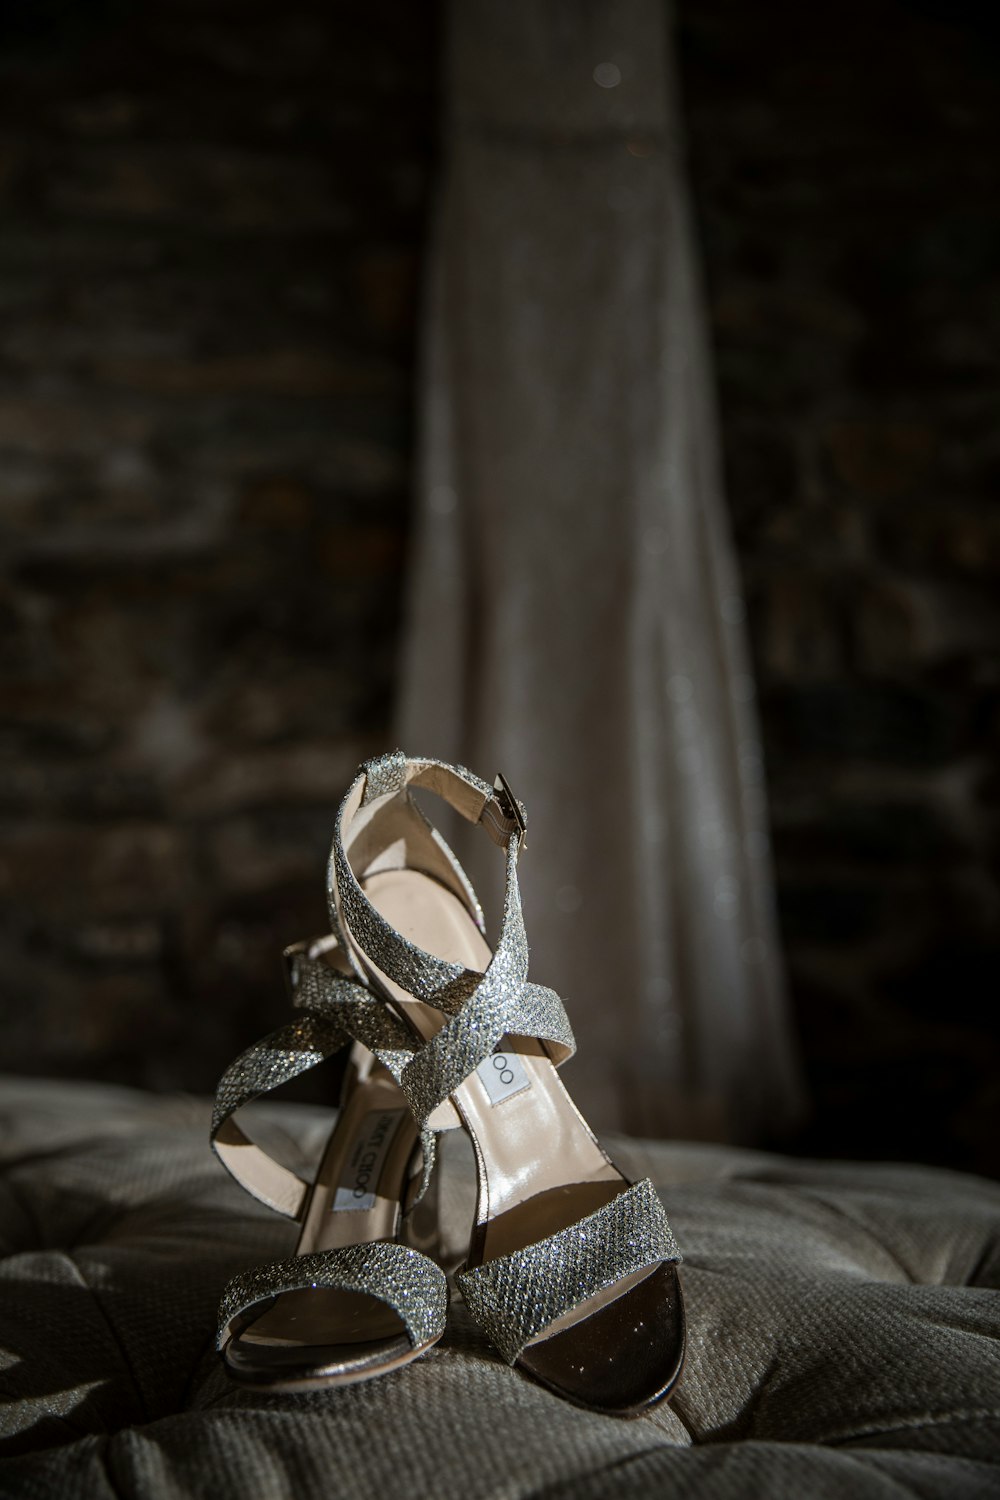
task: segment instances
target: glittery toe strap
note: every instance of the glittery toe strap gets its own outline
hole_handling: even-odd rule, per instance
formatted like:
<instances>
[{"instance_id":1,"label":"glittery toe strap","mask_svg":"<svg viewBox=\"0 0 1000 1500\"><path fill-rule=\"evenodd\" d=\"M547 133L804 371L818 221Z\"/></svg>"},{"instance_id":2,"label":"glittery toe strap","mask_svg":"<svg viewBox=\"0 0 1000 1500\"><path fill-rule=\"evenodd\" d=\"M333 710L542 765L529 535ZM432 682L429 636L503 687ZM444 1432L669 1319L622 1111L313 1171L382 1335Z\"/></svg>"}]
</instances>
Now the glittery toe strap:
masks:
<instances>
[{"instance_id":1,"label":"glittery toe strap","mask_svg":"<svg viewBox=\"0 0 1000 1500\"><path fill-rule=\"evenodd\" d=\"M226 1287L220 1304L217 1346L221 1351L233 1332L233 1324L240 1315L261 1302L285 1292L325 1288L366 1294L389 1306L398 1315L414 1349L438 1339L445 1326L448 1298L447 1281L439 1267L421 1252L396 1242L377 1241L300 1255L249 1269L235 1276Z\"/></svg>"},{"instance_id":2,"label":"glittery toe strap","mask_svg":"<svg viewBox=\"0 0 1000 1500\"><path fill-rule=\"evenodd\" d=\"M655 1188L649 1179L643 1179L585 1218L539 1242L457 1274L456 1281L473 1316L509 1364L513 1364L527 1344L568 1311L629 1275L662 1262L680 1262L681 1256Z\"/></svg>"}]
</instances>

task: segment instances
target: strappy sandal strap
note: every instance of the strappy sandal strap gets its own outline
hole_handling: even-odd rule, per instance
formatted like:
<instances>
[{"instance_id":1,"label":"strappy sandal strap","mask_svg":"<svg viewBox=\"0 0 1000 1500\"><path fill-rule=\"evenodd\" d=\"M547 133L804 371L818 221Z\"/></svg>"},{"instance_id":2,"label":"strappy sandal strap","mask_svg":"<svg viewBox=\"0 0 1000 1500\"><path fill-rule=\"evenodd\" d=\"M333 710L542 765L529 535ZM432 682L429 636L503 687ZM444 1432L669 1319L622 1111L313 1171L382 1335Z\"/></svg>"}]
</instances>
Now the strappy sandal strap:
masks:
<instances>
[{"instance_id":1,"label":"strappy sandal strap","mask_svg":"<svg viewBox=\"0 0 1000 1500\"><path fill-rule=\"evenodd\" d=\"M349 1039L341 1025L306 1013L291 1023L276 1030L240 1054L223 1074L217 1089L210 1133L211 1145L226 1168L245 1190L279 1213L296 1220L302 1217L310 1185L291 1169L278 1162L247 1136L233 1117L240 1108L334 1055Z\"/></svg>"},{"instance_id":2,"label":"strappy sandal strap","mask_svg":"<svg viewBox=\"0 0 1000 1500\"><path fill-rule=\"evenodd\" d=\"M576 1042L562 1002L554 991L527 981L528 954L515 869L516 846L512 840L507 851L508 875L500 933L495 953L484 974L470 976L475 982L461 1007L433 1037L419 1045L399 1080L418 1119L424 1121L493 1051L504 1035L525 1035L543 1041L554 1062L561 1063L573 1054Z\"/></svg>"},{"instance_id":3,"label":"strappy sandal strap","mask_svg":"<svg viewBox=\"0 0 1000 1500\"><path fill-rule=\"evenodd\" d=\"M680 1263L681 1255L652 1181L643 1178L590 1215L547 1238L457 1274L456 1281L472 1314L508 1363L514 1364L526 1346L560 1317L628 1275L668 1261Z\"/></svg>"},{"instance_id":4,"label":"strappy sandal strap","mask_svg":"<svg viewBox=\"0 0 1000 1500\"><path fill-rule=\"evenodd\" d=\"M441 1269L423 1253L397 1242L376 1241L304 1254L250 1268L234 1277L225 1288L220 1305L217 1346L221 1351L232 1333L235 1320L261 1302L287 1292L319 1288L365 1293L390 1307L398 1315L414 1349L435 1341L444 1330L448 1301L447 1281Z\"/></svg>"},{"instance_id":5,"label":"strappy sandal strap","mask_svg":"<svg viewBox=\"0 0 1000 1500\"><path fill-rule=\"evenodd\" d=\"M395 830L386 803L410 787L422 787L438 794L469 822L482 824L493 840L505 848L522 843L527 822L523 809L503 786L495 788L465 769L434 760L408 758L400 751L362 764L338 811L328 873L331 924L354 964L362 957L399 983L415 998L447 1010L453 986L462 986L467 970L421 949L398 932L369 902L356 877L349 856L357 844L367 863L391 843ZM407 798L404 811L411 822L411 832L419 829L425 835L421 849L408 849L412 868L421 868L447 886L465 903L481 932L484 928L482 913L461 866L443 839L429 826L414 802ZM388 829L366 847L366 836L376 832L380 819L388 822Z\"/></svg>"},{"instance_id":6,"label":"strappy sandal strap","mask_svg":"<svg viewBox=\"0 0 1000 1500\"><path fill-rule=\"evenodd\" d=\"M340 946L334 935L292 944L285 953L293 1005L340 1026L372 1052L400 1084L407 1066L413 1057L413 1039L409 1030L381 999L359 985L336 973L324 960L324 955ZM407 1205L407 1212L422 1199L429 1186L436 1159L436 1136L419 1120L422 1152L421 1180Z\"/></svg>"},{"instance_id":7,"label":"strappy sandal strap","mask_svg":"<svg viewBox=\"0 0 1000 1500\"><path fill-rule=\"evenodd\" d=\"M450 1018L431 1041L414 1042L414 1054L400 1074L401 1085L421 1124L485 1060L506 1034L531 1036L541 1041L557 1066L573 1054L576 1043L562 1003L554 991L527 981L528 953L516 869L526 830L526 813L501 777L494 788L464 769L429 760L412 760L396 752L364 765L345 798L337 821L330 863L331 917L338 922L346 950L360 965L371 964L412 996L445 1012ZM506 853L506 876L503 912L498 943L485 973L463 968L424 951L404 937L370 903L352 867L348 852L361 835L368 835L364 851L371 864L380 858L383 847L374 835L378 806L366 817L364 809L394 797L410 786L423 786L438 793L471 822L479 822ZM461 873L444 841L434 834L438 846ZM387 844L396 826L390 823L384 836ZM478 905L472 912L482 930ZM411 802L412 813L422 817Z\"/></svg>"},{"instance_id":8,"label":"strappy sandal strap","mask_svg":"<svg viewBox=\"0 0 1000 1500\"><path fill-rule=\"evenodd\" d=\"M341 1028L346 1037L360 1042L376 1055L397 1081L413 1055L412 1040L408 1029L381 1001L362 985L336 972L325 960L325 956L339 946L336 936L326 935L291 945L284 952L293 1006L318 1016Z\"/></svg>"},{"instance_id":9,"label":"strappy sandal strap","mask_svg":"<svg viewBox=\"0 0 1000 1500\"><path fill-rule=\"evenodd\" d=\"M337 943L330 937L294 945L285 954L293 1003L303 1011L297 1019L273 1032L241 1053L227 1069L218 1084L210 1132L211 1145L223 1164L242 1187L260 1201L289 1218L300 1220L307 1204L311 1184L253 1142L234 1117L241 1108L329 1058L353 1041L360 1041L398 1078L412 1056L407 1030L386 1006L356 981L339 974L322 959ZM423 1175L414 1203L424 1194L433 1169L435 1141L430 1133L422 1130Z\"/></svg>"}]
</instances>

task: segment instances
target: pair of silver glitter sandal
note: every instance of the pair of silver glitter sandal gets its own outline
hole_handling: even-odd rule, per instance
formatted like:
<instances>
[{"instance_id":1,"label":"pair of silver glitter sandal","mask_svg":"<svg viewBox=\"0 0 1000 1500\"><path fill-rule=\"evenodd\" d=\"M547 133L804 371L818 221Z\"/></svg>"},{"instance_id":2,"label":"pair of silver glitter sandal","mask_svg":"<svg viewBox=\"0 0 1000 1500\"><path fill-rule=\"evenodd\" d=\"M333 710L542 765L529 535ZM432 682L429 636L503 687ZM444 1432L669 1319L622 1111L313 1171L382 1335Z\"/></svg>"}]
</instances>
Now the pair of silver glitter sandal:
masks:
<instances>
[{"instance_id":1,"label":"pair of silver glitter sandal","mask_svg":"<svg viewBox=\"0 0 1000 1500\"><path fill-rule=\"evenodd\" d=\"M462 1126L471 1138L477 1165L477 1205L467 1257L455 1281L473 1317L506 1361L579 1406L633 1416L668 1395L680 1375L686 1339L677 1247L652 1182L629 1184L603 1151L566 1092L555 1069L575 1051L572 1032L559 996L527 979L528 952L516 877L527 817L501 776L493 787L462 768L393 753L363 765L339 809L329 867L330 912L334 934L287 950L295 1019L241 1055L219 1081L211 1143L226 1167L257 1198L302 1225L295 1255L242 1273L226 1287L220 1308L218 1346L232 1378L257 1385L300 1390L355 1383L404 1365L433 1347L445 1330L449 1286L436 1262L404 1241L408 1215L431 1181L436 1134ZM241 1107L347 1046L350 1050L337 1119L312 1184L253 1144L235 1118ZM471 823L481 825L505 855L506 885L498 942L491 952L479 903L457 859L412 798L411 787L435 792Z\"/></svg>"}]
</instances>

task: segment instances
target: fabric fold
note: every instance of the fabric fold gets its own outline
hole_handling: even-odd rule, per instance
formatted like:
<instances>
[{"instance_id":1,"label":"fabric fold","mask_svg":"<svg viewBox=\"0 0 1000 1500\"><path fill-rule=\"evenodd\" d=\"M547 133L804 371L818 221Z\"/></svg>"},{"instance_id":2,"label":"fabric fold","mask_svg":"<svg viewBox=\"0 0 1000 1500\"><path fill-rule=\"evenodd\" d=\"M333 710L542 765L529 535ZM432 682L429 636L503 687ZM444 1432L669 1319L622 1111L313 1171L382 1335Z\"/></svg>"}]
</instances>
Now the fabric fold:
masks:
<instances>
[{"instance_id":1,"label":"fabric fold","mask_svg":"<svg viewBox=\"0 0 1000 1500\"><path fill-rule=\"evenodd\" d=\"M531 977L564 995L581 1044L570 1084L584 1111L599 1126L750 1141L776 1138L795 1118L802 1100L774 915L762 758L741 596L725 512L707 333L684 179L667 11L652 0L581 6L576 0L466 0L450 7L445 92L445 168L435 225L424 339L421 467L397 726L403 749L504 773L529 809L529 840L521 871L532 942ZM503 867L489 844L464 827L454 831L457 851L487 905L498 911Z\"/></svg>"}]
</instances>

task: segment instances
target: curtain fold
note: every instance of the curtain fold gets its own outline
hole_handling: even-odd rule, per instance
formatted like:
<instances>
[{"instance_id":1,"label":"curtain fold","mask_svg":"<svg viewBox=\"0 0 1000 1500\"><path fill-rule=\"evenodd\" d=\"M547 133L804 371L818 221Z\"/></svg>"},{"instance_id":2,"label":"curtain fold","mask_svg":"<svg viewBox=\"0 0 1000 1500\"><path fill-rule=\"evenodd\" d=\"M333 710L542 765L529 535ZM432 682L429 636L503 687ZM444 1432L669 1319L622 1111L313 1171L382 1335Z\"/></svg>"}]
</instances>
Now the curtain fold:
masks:
<instances>
[{"instance_id":1,"label":"curtain fold","mask_svg":"<svg viewBox=\"0 0 1000 1500\"><path fill-rule=\"evenodd\" d=\"M398 716L399 743L409 752L460 761L489 776L499 767L528 806L529 832L521 872L533 976L565 996L581 1045L568 1081L595 1126L750 1141L777 1137L795 1118L802 1100L774 918L762 759L740 592L724 508L707 333L685 185L667 12L657 0L463 0L448 9L445 84L445 167L432 244L421 392L421 466ZM458 829L455 843L488 909L498 901L501 871L493 846Z\"/></svg>"}]
</instances>

